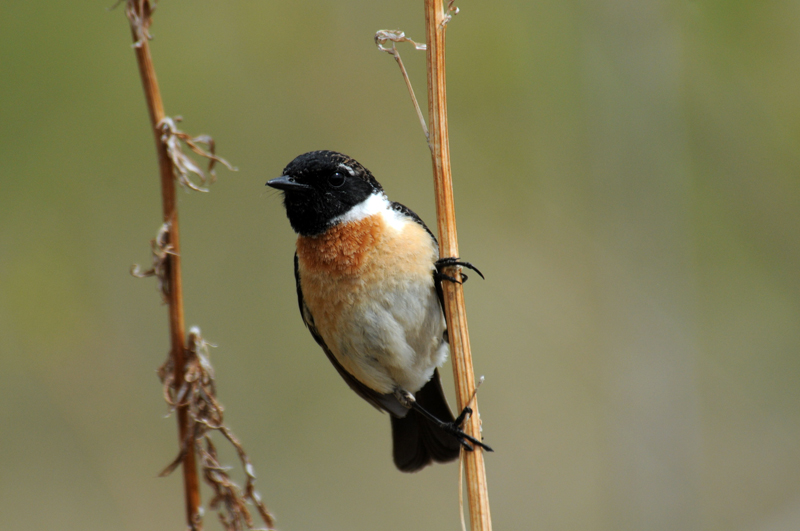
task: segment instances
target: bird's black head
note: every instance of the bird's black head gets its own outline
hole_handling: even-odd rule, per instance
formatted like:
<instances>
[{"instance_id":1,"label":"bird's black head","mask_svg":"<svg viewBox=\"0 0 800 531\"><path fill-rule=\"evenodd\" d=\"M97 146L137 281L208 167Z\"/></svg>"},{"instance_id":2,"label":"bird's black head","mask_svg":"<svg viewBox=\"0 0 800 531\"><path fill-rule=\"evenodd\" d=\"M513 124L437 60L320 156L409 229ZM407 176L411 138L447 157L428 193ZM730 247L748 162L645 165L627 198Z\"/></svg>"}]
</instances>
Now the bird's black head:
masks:
<instances>
[{"instance_id":1,"label":"bird's black head","mask_svg":"<svg viewBox=\"0 0 800 531\"><path fill-rule=\"evenodd\" d=\"M284 205L292 228L299 234L310 237L324 232L334 219L346 213L354 206L360 203L376 192L382 192L382 188L369 171L352 158L337 152L329 151L314 151L299 156L287 165L281 177L268 181L266 185L284 191Z\"/></svg>"}]
</instances>

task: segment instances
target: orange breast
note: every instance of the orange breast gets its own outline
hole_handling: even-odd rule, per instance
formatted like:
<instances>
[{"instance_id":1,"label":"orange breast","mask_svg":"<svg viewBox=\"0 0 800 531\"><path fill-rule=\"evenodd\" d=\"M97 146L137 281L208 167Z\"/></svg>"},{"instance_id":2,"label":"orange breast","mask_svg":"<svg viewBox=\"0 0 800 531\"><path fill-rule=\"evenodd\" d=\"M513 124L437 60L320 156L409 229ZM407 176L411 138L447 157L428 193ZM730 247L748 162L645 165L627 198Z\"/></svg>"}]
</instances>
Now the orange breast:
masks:
<instances>
[{"instance_id":1,"label":"orange breast","mask_svg":"<svg viewBox=\"0 0 800 531\"><path fill-rule=\"evenodd\" d=\"M337 277L344 276L356 275L364 265L365 259L379 242L383 221L380 215L374 215L358 221L333 227L321 235L309 237L305 236L300 236L297 241L298 258L306 271L312 274L329 274Z\"/></svg>"},{"instance_id":2,"label":"orange breast","mask_svg":"<svg viewBox=\"0 0 800 531\"><path fill-rule=\"evenodd\" d=\"M364 305L381 304L380 299L389 300L405 290L410 283L416 286L430 285L433 290L432 268L438 250L427 232L415 222L409 221L399 229L388 224L381 213L363 219L331 228L326 233L312 237L300 236L297 241L298 264L304 300L313 317L317 329L337 359L352 373L357 370L335 340L358 328L358 320Z\"/></svg>"}]
</instances>

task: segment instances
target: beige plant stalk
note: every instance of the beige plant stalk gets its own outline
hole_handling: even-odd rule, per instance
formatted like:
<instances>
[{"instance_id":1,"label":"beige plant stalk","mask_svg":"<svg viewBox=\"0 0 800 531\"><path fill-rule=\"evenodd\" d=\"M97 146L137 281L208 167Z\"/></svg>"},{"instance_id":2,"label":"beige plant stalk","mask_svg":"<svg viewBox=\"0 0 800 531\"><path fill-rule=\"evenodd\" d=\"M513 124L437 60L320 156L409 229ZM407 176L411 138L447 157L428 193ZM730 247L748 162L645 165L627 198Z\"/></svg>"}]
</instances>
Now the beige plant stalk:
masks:
<instances>
[{"instance_id":1,"label":"beige plant stalk","mask_svg":"<svg viewBox=\"0 0 800 531\"><path fill-rule=\"evenodd\" d=\"M445 7L443 0L425 0L427 60L428 100L429 121L428 126L432 158L440 252L442 258L459 256L450 159L445 77L445 31L447 23L455 12L451 2ZM475 383L462 284L443 281L444 299L455 384L458 410L469 405L474 412L464 425L465 432L478 439L481 438L478 405L475 396ZM470 517L471 531L490 531L492 527L485 470L483 449L476 446L473 452L463 452ZM460 274L454 266L447 274L460 279Z\"/></svg>"}]
</instances>

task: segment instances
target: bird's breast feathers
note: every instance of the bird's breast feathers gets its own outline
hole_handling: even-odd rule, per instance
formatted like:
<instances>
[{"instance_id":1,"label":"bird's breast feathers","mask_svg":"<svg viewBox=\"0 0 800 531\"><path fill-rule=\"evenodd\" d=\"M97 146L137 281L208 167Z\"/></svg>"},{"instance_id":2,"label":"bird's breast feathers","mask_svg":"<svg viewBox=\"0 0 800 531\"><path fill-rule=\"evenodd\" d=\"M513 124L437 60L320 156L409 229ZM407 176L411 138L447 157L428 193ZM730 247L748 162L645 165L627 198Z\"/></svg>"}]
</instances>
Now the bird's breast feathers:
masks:
<instances>
[{"instance_id":1,"label":"bird's breast feathers","mask_svg":"<svg viewBox=\"0 0 800 531\"><path fill-rule=\"evenodd\" d=\"M383 195L376 194L352 209L321 235L298 237L297 250L300 282L304 301L322 338L344 368L367 386L381 393L391 393L398 387L414 393L430 379L434 368L442 364L447 354L447 345L442 338L445 325L433 282L433 268L438 252L435 242L421 225L393 209Z\"/></svg>"}]
</instances>

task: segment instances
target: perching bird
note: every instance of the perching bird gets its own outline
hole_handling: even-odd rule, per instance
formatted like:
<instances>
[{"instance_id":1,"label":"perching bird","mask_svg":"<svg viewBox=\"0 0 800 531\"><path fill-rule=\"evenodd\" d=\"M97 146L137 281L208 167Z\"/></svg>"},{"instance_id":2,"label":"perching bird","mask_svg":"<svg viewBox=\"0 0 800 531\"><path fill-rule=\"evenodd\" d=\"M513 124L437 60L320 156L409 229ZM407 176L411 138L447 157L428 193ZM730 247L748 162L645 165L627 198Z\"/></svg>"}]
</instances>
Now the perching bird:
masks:
<instances>
[{"instance_id":1,"label":"perching bird","mask_svg":"<svg viewBox=\"0 0 800 531\"><path fill-rule=\"evenodd\" d=\"M474 444L491 451L489 447L463 432L460 427L470 408L454 419L444 396L437 368L443 364L449 351L446 325L441 303L441 281L456 280L442 274L441 267L455 265L473 267L454 258L438 260L438 242L422 220L406 206L388 200L380 184L366 168L348 156L332 151L314 151L296 157L283 171L283 176L269 181L267 185L283 191L287 217L298 236L294 264L298 300L303 321L344 380L363 399L391 416L394 464L403 472L418 471L432 462L445 462L457 459L461 446L472 451Z\"/></svg>"}]
</instances>

